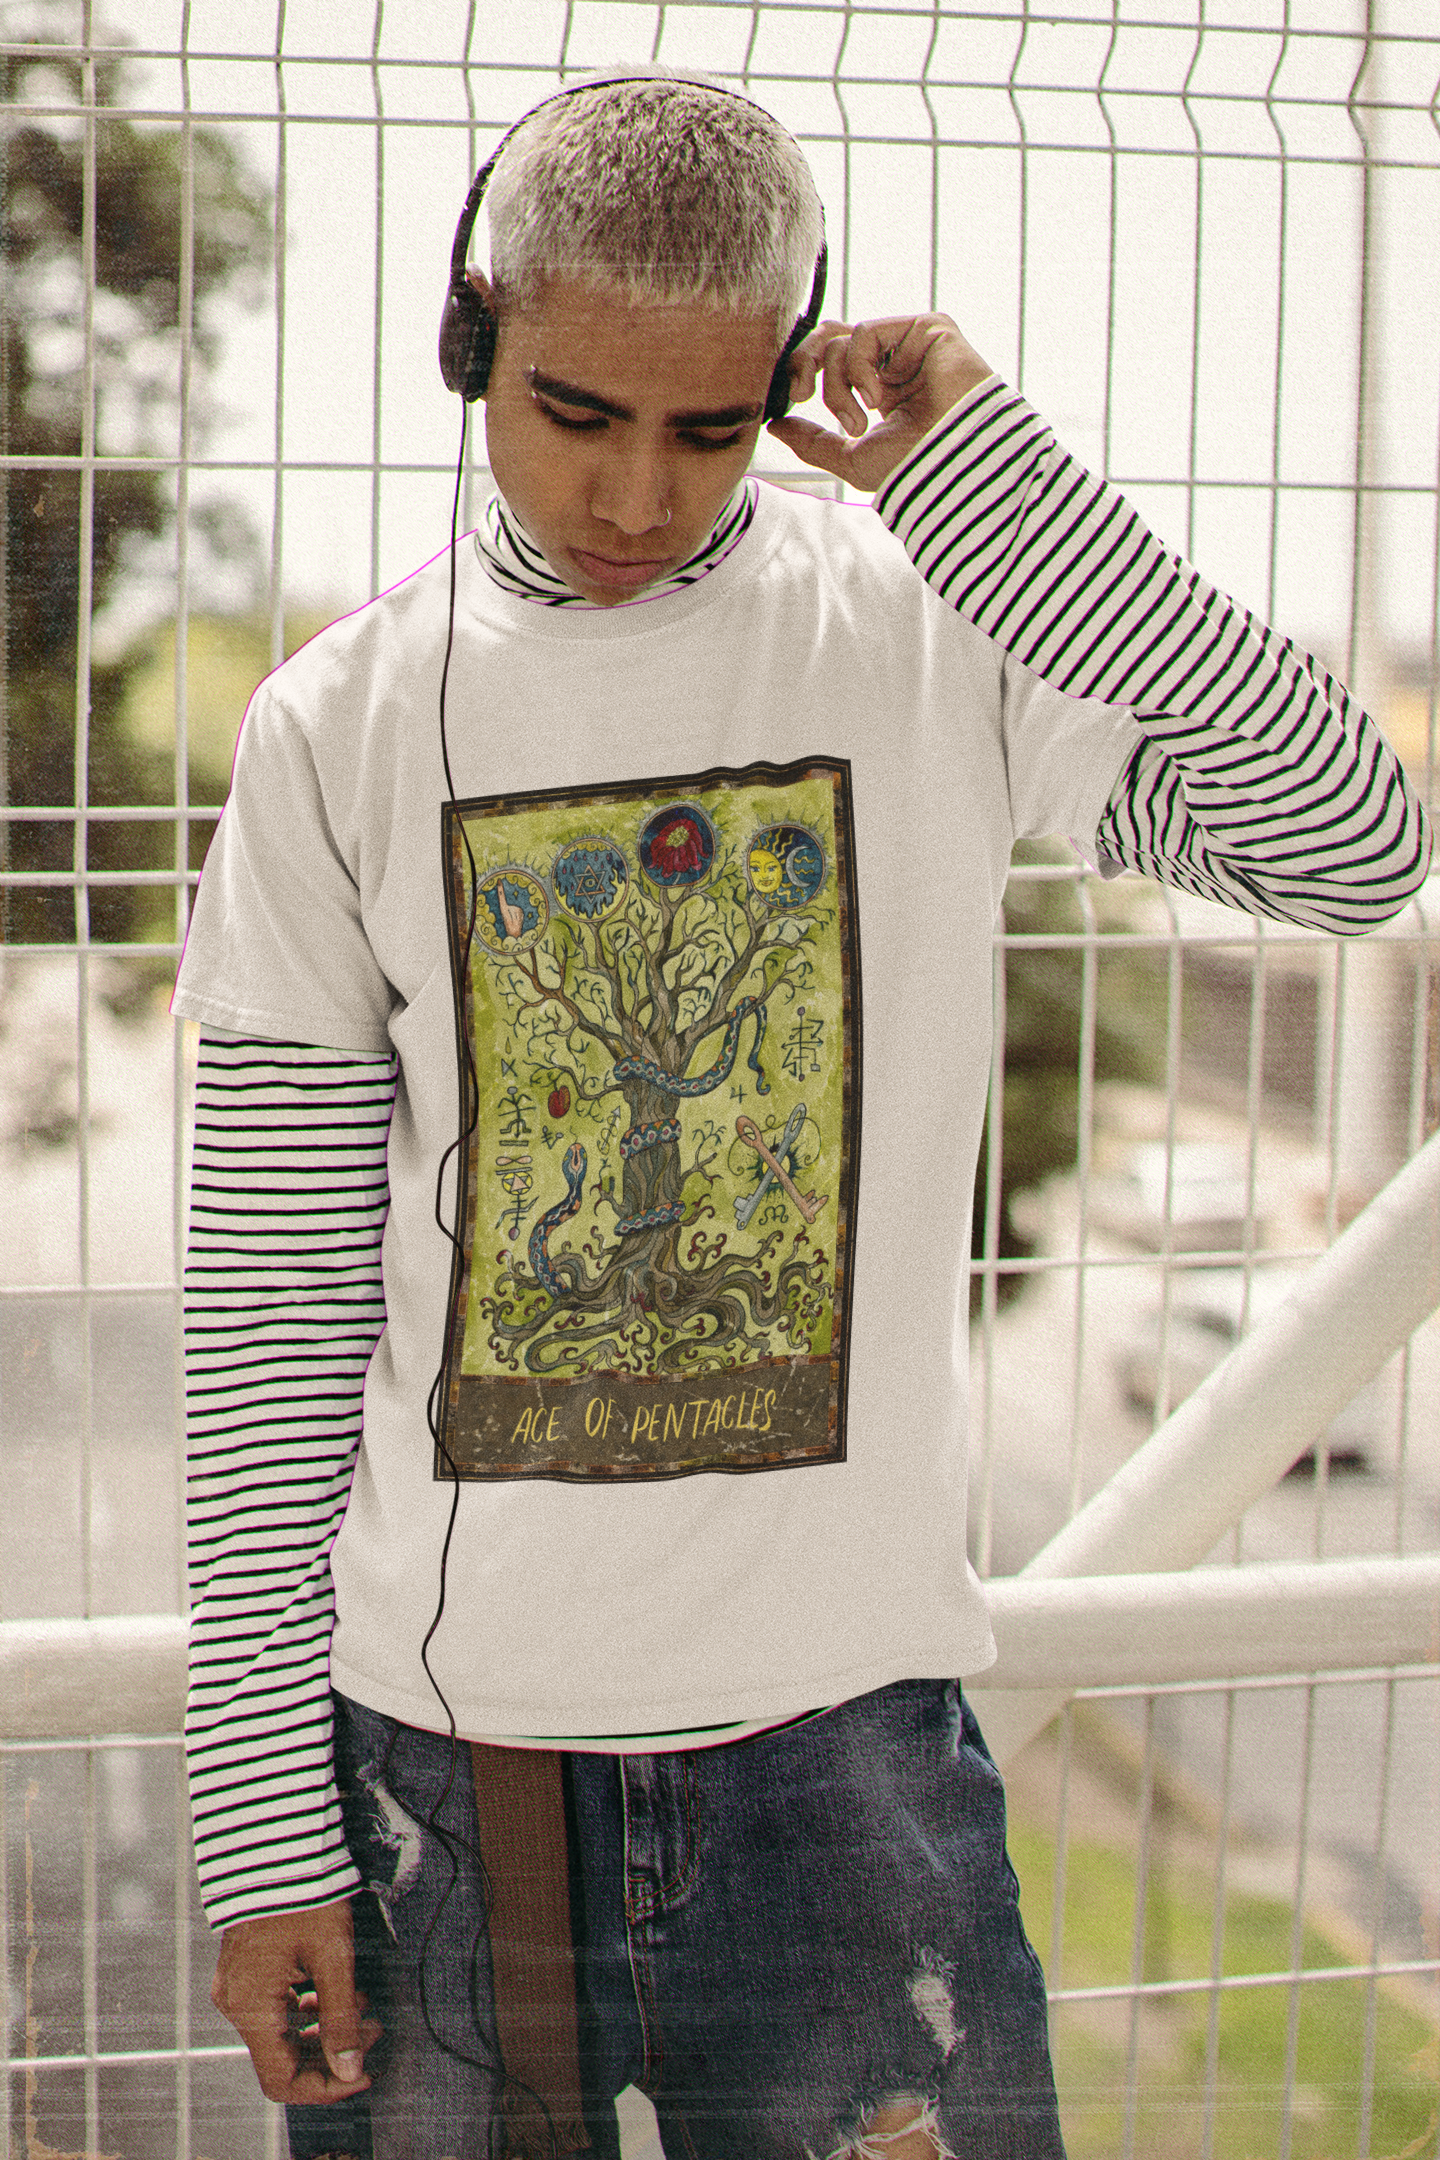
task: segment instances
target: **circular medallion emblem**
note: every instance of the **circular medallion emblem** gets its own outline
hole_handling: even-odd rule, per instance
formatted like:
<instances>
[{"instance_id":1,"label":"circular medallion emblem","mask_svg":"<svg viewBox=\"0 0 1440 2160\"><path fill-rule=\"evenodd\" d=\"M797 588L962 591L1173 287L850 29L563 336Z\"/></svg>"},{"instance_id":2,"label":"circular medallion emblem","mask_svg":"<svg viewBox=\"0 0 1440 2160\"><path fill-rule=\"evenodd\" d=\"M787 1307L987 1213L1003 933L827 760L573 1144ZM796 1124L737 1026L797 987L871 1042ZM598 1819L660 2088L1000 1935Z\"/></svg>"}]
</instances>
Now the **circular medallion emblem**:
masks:
<instances>
[{"instance_id":1,"label":"circular medallion emblem","mask_svg":"<svg viewBox=\"0 0 1440 2160\"><path fill-rule=\"evenodd\" d=\"M475 938L492 954L510 959L529 950L543 936L549 920L549 901L542 883L533 872L514 864L483 874L475 892Z\"/></svg>"},{"instance_id":2,"label":"circular medallion emblem","mask_svg":"<svg viewBox=\"0 0 1440 2160\"><path fill-rule=\"evenodd\" d=\"M663 807L646 820L639 833L638 850L641 865L647 877L656 885L689 887L700 883L708 875L715 857L716 839L714 828L705 812L692 803L680 802Z\"/></svg>"},{"instance_id":3,"label":"circular medallion emblem","mask_svg":"<svg viewBox=\"0 0 1440 2160\"><path fill-rule=\"evenodd\" d=\"M786 823L762 827L752 835L745 852L746 876L751 889L768 905L783 909L796 909L812 903L825 881L826 861L822 844L813 832L802 826Z\"/></svg>"},{"instance_id":4,"label":"circular medallion emblem","mask_svg":"<svg viewBox=\"0 0 1440 2160\"><path fill-rule=\"evenodd\" d=\"M555 860L551 879L559 901L572 914L584 920L599 920L610 914L623 899L629 883L629 868L621 849L602 835L585 835L564 847Z\"/></svg>"}]
</instances>

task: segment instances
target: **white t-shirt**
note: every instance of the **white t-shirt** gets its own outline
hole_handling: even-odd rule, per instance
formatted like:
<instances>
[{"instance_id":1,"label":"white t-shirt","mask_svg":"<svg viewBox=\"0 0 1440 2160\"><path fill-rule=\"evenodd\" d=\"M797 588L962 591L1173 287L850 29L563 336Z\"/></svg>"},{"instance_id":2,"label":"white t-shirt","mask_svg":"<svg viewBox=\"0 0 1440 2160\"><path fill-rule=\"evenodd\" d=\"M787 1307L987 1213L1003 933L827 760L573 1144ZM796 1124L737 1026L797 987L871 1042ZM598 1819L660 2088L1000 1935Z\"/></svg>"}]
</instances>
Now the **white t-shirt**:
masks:
<instances>
[{"instance_id":1,"label":"white t-shirt","mask_svg":"<svg viewBox=\"0 0 1440 2160\"><path fill-rule=\"evenodd\" d=\"M782 1717L904 1677L974 1673L994 1655L985 1608L964 1556L969 1211L991 1050L991 934L1016 838L1064 831L1086 845L1141 731L1125 710L1052 689L939 599L873 513L764 488L753 525L730 556L690 591L607 611L544 610L501 591L462 544L446 716L453 774L479 881L465 1017L477 1051L479 1126L468 1152L470 1260L458 1269L434 1216L436 1169L460 1126L455 955L448 935L439 698L449 576L444 556L315 639L263 685L244 722L232 794L205 868L175 1010L220 1028L398 1057L384 1259L388 1323L366 1380L363 1443L333 1563L335 1686L411 1724L444 1724L420 1661L452 1493L426 1427L425 1404L447 1346L464 1477L432 1667L463 1733L623 1733ZM660 1290L623 1295L626 1241L648 1238L677 1280L667 1318ZM635 1193L647 1179L668 1222L635 1228ZM766 1268L791 1284L789 1320L755 1284ZM658 1020L642 978L658 963L672 1012ZM716 1025L675 1064L705 998Z\"/></svg>"},{"instance_id":2,"label":"white t-shirt","mask_svg":"<svg viewBox=\"0 0 1440 2160\"><path fill-rule=\"evenodd\" d=\"M442 1511L423 1403L443 1355L447 1438L466 1472L440 1667L466 1733L640 1749L708 1744L891 1675L978 1670L989 1634L963 1563L964 1287L969 1191L989 1035L989 927L1013 833L1062 825L1097 859L1283 920L1349 934L1389 919L1421 886L1431 851L1424 813L1370 719L1327 672L1209 585L1070 458L1020 395L994 379L957 405L890 477L869 514L762 495L754 527L747 488L719 537L736 552L685 590L607 611L535 604L525 564L495 582L462 547L452 738L463 805L445 813L436 738L445 564L434 565L319 639L262 687L243 735L234 797L209 860L176 1006L226 1035L201 1056L187 1303L192 1629L187 1740L200 1876L215 1925L329 1901L356 1888L330 1760L331 1542L349 1504L338 1560L340 1682L369 1703L444 1730L416 1657L437 1602ZM452 1285L430 1183L459 1122L455 1040L463 1025L481 1083L463 1145L464 1265ZM476 925L458 1009L444 949L446 875L456 931ZM671 987L652 1009L645 951Z\"/></svg>"}]
</instances>

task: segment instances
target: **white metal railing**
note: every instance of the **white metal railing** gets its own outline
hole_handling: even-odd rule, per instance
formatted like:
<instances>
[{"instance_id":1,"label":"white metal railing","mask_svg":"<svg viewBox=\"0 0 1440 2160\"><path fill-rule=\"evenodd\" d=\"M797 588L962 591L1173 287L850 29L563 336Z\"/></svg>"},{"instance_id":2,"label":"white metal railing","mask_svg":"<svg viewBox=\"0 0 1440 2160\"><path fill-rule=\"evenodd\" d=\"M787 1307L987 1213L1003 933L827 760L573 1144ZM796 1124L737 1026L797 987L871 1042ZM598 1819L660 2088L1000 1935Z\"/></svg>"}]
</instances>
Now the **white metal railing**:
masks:
<instances>
[{"instance_id":1,"label":"white metal railing","mask_svg":"<svg viewBox=\"0 0 1440 2160\"><path fill-rule=\"evenodd\" d=\"M996 1760L1006 1760L1078 1690L1157 1687L1194 1681L1412 1667L1440 1671L1440 1554L1408 1557L1248 1565L1171 1575L1110 1573L1086 1578L992 1578L985 1586L999 1654L982 1687L970 1689ZM23 1744L86 1735L175 1735L183 1723L188 1627L181 1615L0 1622L0 1741ZM1012 1720L997 1691L1023 1691Z\"/></svg>"},{"instance_id":2,"label":"white metal railing","mask_svg":"<svg viewBox=\"0 0 1440 2160\"><path fill-rule=\"evenodd\" d=\"M1190 1566L1202 1559L1278 1479L1440 1304L1440 1140L1433 1137L1323 1255L1287 1299L1250 1334L1023 1570L1021 1583ZM1022 1705L1005 1704L985 1688L976 1695L996 1755L1006 1757L1057 1714L1065 1697L1052 1693ZM1170 1680L1196 1675L1159 1669L1176 1638L1163 1628L1158 1587L1147 1654L1131 1643L1129 1655L1148 1665L1144 1673L1088 1675L1082 1684L1104 1684L1114 1678ZM1435 1570L1430 1559L1389 1564L1412 1573L1425 1617L1422 1657L1440 1656L1440 1607L1433 1606ZM1258 1600L1237 1570L1234 1623L1239 1642L1247 1641ZM1321 1610L1311 1640L1330 1633ZM1334 1632L1344 1636L1344 1605L1336 1610ZM1228 1577L1221 1577L1213 1593L1223 1598Z\"/></svg>"},{"instance_id":3,"label":"white metal railing","mask_svg":"<svg viewBox=\"0 0 1440 2160\"><path fill-rule=\"evenodd\" d=\"M1150 1573L993 1578L984 1585L999 1653L982 1686L970 1689L995 1758L1004 1763L1080 1689L1149 1688L1207 1680L1410 1667L1440 1670L1440 1554L1405 1558L1254 1564L1174 1575ZM0 1741L23 1744L86 1735L175 1735L183 1724L188 1626L183 1615L0 1622ZM1012 1719L1000 1691L1021 1691Z\"/></svg>"}]
</instances>

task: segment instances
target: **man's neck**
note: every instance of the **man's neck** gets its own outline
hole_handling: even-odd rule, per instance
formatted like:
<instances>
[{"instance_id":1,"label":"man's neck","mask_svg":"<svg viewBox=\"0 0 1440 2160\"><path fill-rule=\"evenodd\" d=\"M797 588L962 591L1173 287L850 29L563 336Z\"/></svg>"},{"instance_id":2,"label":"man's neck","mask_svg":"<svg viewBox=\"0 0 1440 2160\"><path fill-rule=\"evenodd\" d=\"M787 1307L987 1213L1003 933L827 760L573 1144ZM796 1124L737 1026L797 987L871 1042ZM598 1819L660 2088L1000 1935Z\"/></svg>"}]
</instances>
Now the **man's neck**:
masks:
<instances>
[{"instance_id":1,"label":"man's neck","mask_svg":"<svg viewBox=\"0 0 1440 2160\"><path fill-rule=\"evenodd\" d=\"M576 593L558 576L529 532L497 492L487 504L477 534L477 544L489 575L505 590L534 604L590 609L597 605ZM686 589L710 573L730 554L752 522L758 499L757 484L747 476L727 501L702 547L669 577L637 593L634 600L620 605L632 605Z\"/></svg>"}]
</instances>

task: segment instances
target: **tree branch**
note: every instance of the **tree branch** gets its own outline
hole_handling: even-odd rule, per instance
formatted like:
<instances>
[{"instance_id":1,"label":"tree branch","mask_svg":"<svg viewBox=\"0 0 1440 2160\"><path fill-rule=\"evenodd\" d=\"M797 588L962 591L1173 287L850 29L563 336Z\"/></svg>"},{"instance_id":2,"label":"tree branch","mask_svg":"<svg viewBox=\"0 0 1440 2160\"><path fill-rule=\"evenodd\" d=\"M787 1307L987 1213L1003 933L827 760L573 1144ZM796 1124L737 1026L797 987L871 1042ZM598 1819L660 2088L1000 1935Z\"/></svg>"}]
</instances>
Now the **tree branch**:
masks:
<instances>
[{"instance_id":1,"label":"tree branch","mask_svg":"<svg viewBox=\"0 0 1440 2160\"><path fill-rule=\"evenodd\" d=\"M525 1001L522 1009L537 1011L548 1003L555 1003L570 1015L574 1027L603 1044L617 1060L625 1055L625 1045L597 1022L589 1018L562 990L545 985L540 979L533 952L511 962L512 967L529 981L537 993L536 999Z\"/></svg>"},{"instance_id":2,"label":"tree branch","mask_svg":"<svg viewBox=\"0 0 1440 2160\"><path fill-rule=\"evenodd\" d=\"M751 915L747 903L741 902L740 911L750 933L743 947L720 979L707 1009L686 1031L683 1039L685 1054L684 1070L699 1043L718 1026L723 1025L729 1016L727 1009L731 993L744 978L757 953L765 947L767 930L772 926L765 917L757 923ZM758 1002L764 1005L774 985L770 985Z\"/></svg>"},{"instance_id":3,"label":"tree branch","mask_svg":"<svg viewBox=\"0 0 1440 2160\"><path fill-rule=\"evenodd\" d=\"M555 1057L532 1059L532 1076L557 1077L571 1084L576 1102L597 1103L610 1093L621 1093L620 1083L612 1080L605 1082L584 1074L578 1068Z\"/></svg>"},{"instance_id":4,"label":"tree branch","mask_svg":"<svg viewBox=\"0 0 1440 2160\"><path fill-rule=\"evenodd\" d=\"M610 991L621 1041L626 1041L629 1032L626 1027L627 1016L624 1003L623 988L618 969L607 955L603 944L600 924L586 924L581 926L591 939L595 955L588 963L589 971L600 976Z\"/></svg>"}]
</instances>

